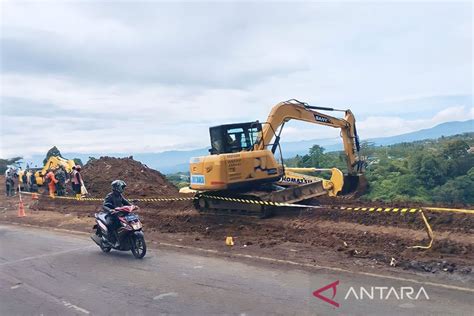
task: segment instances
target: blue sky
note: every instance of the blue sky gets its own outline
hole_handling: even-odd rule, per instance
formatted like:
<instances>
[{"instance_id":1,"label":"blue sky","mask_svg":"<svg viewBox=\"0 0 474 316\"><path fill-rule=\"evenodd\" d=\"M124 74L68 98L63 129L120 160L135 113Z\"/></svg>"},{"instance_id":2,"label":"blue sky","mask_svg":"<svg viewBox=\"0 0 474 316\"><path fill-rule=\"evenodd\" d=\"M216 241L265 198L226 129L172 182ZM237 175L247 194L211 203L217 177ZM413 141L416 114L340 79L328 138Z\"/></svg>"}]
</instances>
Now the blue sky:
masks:
<instances>
[{"instance_id":1,"label":"blue sky","mask_svg":"<svg viewBox=\"0 0 474 316\"><path fill-rule=\"evenodd\" d=\"M208 145L208 126L224 123L255 120L264 121L272 105L294 97L316 105L351 108L358 120L358 129L363 138L390 136L433 126L442 122L473 119L472 3L411 2L277 3L164 2L152 1L51 1L21 2L1 1L1 76L1 138L0 157L43 153L54 144L65 152L156 152L165 150L199 148ZM338 137L338 131L306 124L290 123L283 133L284 141Z\"/></svg>"}]
</instances>

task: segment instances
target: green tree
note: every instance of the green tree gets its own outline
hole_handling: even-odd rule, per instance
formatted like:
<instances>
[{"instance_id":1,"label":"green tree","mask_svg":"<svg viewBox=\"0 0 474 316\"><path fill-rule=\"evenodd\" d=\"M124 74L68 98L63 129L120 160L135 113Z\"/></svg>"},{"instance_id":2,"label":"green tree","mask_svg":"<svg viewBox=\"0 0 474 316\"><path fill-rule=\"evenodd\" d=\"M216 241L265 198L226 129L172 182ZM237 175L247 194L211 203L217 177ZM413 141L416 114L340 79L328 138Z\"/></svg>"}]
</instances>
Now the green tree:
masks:
<instances>
[{"instance_id":1,"label":"green tree","mask_svg":"<svg viewBox=\"0 0 474 316\"><path fill-rule=\"evenodd\" d=\"M327 167L328 158L325 154L324 152L324 148L318 145L315 145L310 148L309 153L309 154L303 156L299 162L299 167Z\"/></svg>"},{"instance_id":2,"label":"green tree","mask_svg":"<svg viewBox=\"0 0 474 316\"><path fill-rule=\"evenodd\" d=\"M411 158L411 169L414 174L420 179L427 188L431 189L439 185L443 185L446 180L446 167L442 160L430 153L421 152L414 154Z\"/></svg>"},{"instance_id":3,"label":"green tree","mask_svg":"<svg viewBox=\"0 0 474 316\"><path fill-rule=\"evenodd\" d=\"M0 158L0 173L3 174L4 174L7 169L9 165L13 165L22 160L22 157L13 157L15 158L5 159Z\"/></svg>"},{"instance_id":4,"label":"green tree","mask_svg":"<svg viewBox=\"0 0 474 316\"><path fill-rule=\"evenodd\" d=\"M462 158L468 156L468 149L470 148L469 144L466 141L458 139L456 140L448 141L443 147L442 151L442 155L447 159L453 159Z\"/></svg>"},{"instance_id":5,"label":"green tree","mask_svg":"<svg viewBox=\"0 0 474 316\"><path fill-rule=\"evenodd\" d=\"M76 166L77 165L83 166L83 163L81 159L79 158L74 158L73 160Z\"/></svg>"},{"instance_id":6,"label":"green tree","mask_svg":"<svg viewBox=\"0 0 474 316\"><path fill-rule=\"evenodd\" d=\"M443 147L442 151L442 155L445 160L446 164L446 172L450 177L454 177L466 174L469 169L474 165L474 155L468 153L469 145L466 141L462 140L453 140L446 143Z\"/></svg>"},{"instance_id":7,"label":"green tree","mask_svg":"<svg viewBox=\"0 0 474 316\"><path fill-rule=\"evenodd\" d=\"M469 170L467 174L462 176L459 176L446 182L445 184L439 187L434 190L434 200L438 202L460 203L467 204L474 204L474 167Z\"/></svg>"}]
</instances>

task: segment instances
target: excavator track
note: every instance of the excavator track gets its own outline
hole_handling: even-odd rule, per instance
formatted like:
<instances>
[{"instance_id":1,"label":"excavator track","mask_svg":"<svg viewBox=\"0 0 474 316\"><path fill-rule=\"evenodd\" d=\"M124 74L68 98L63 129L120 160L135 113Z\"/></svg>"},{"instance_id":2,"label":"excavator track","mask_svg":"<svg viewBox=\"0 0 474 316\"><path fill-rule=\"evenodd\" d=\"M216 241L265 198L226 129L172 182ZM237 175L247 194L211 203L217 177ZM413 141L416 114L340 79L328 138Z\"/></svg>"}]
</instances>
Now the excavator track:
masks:
<instances>
[{"instance_id":1,"label":"excavator track","mask_svg":"<svg viewBox=\"0 0 474 316\"><path fill-rule=\"evenodd\" d=\"M271 205L274 203L298 203L313 199L327 194L327 190L324 189L322 181L296 185L292 185L287 183L281 183L259 187L249 191L243 191L239 192L233 191L216 191L197 194L194 204L197 210L207 213L232 214L257 216L261 218L267 218L281 211L287 211L291 207Z\"/></svg>"}]
</instances>

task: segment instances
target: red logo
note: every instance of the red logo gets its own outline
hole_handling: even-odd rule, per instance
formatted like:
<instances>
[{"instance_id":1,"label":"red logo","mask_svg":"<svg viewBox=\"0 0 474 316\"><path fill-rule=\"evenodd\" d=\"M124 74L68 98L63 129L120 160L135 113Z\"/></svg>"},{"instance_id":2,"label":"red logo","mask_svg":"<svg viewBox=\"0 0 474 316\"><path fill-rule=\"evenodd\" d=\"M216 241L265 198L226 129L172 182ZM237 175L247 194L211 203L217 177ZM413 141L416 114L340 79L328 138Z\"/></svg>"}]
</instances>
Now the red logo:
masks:
<instances>
[{"instance_id":1,"label":"red logo","mask_svg":"<svg viewBox=\"0 0 474 316\"><path fill-rule=\"evenodd\" d=\"M338 303L333 300L336 295L337 289L338 284L339 286L339 280L336 281L325 286L313 292L313 295L318 298L336 307L340 307L339 303ZM331 299L325 296L321 295L321 293L331 288L332 288L332 290L333 294Z\"/></svg>"}]
</instances>

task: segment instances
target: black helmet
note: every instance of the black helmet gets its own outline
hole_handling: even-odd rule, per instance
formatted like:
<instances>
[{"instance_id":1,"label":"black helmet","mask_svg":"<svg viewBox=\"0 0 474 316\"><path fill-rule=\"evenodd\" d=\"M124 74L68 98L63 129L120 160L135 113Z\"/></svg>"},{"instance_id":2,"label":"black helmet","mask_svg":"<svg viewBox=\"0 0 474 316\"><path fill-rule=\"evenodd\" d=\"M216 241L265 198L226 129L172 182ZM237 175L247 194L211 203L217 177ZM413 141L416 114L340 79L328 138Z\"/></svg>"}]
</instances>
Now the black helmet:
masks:
<instances>
[{"instance_id":1,"label":"black helmet","mask_svg":"<svg viewBox=\"0 0 474 316\"><path fill-rule=\"evenodd\" d=\"M125 182L122 180L115 180L111 183L112 187L112 190L119 193L123 193L126 186L127 186Z\"/></svg>"}]
</instances>

